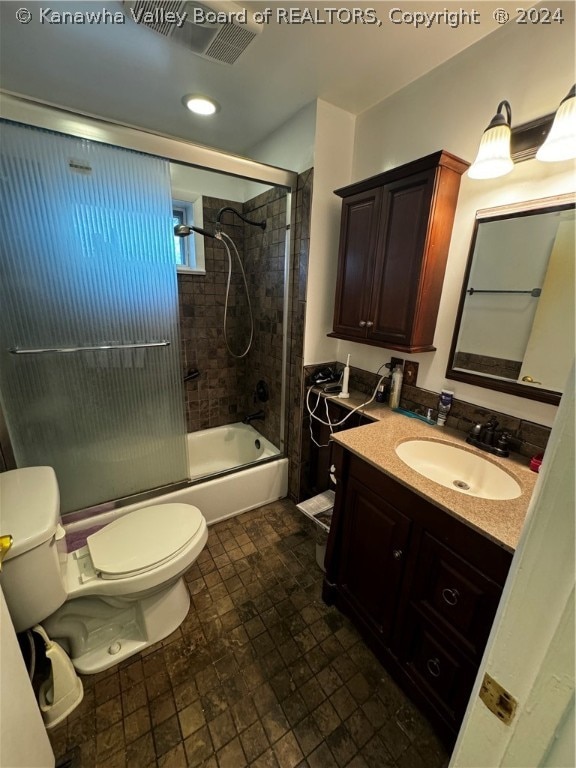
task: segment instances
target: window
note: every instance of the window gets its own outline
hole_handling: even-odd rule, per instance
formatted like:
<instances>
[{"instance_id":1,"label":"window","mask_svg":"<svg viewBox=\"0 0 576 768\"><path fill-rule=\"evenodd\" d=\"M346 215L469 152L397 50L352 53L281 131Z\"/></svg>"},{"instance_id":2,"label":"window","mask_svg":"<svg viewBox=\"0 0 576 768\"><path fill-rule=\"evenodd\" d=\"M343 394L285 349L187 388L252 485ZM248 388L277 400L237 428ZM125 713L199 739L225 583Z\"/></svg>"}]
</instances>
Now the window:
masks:
<instances>
[{"instance_id":1,"label":"window","mask_svg":"<svg viewBox=\"0 0 576 768\"><path fill-rule=\"evenodd\" d=\"M204 238L196 232L187 237L174 236L174 243L175 263L179 272L192 272L205 274L204 263ZM200 195L195 202L172 198L173 223L174 227L181 224L202 226L202 199Z\"/></svg>"}]
</instances>

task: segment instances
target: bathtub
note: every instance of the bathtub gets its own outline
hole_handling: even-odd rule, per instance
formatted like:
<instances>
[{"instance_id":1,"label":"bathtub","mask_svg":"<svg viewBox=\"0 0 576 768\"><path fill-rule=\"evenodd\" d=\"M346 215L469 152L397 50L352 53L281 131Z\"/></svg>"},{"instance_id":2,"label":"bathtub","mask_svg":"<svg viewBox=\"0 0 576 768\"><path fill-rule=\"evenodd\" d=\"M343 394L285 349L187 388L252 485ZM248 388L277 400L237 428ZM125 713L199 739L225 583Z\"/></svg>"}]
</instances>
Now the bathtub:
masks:
<instances>
[{"instance_id":1,"label":"bathtub","mask_svg":"<svg viewBox=\"0 0 576 768\"><path fill-rule=\"evenodd\" d=\"M253 426L242 423L227 425L198 431L187 435L189 469L190 479L194 480L266 459L278 455L279 451L275 446L261 435Z\"/></svg>"},{"instance_id":2,"label":"bathtub","mask_svg":"<svg viewBox=\"0 0 576 768\"><path fill-rule=\"evenodd\" d=\"M288 459L280 456L279 450L250 425L239 423L190 433L187 437L190 475L190 484L184 488L129 505L114 508L114 504L101 504L97 511L72 513L64 517L64 524L67 534L72 536L83 531L104 525L135 509L167 503L188 503L198 507L209 525L287 496L288 483Z\"/></svg>"}]
</instances>

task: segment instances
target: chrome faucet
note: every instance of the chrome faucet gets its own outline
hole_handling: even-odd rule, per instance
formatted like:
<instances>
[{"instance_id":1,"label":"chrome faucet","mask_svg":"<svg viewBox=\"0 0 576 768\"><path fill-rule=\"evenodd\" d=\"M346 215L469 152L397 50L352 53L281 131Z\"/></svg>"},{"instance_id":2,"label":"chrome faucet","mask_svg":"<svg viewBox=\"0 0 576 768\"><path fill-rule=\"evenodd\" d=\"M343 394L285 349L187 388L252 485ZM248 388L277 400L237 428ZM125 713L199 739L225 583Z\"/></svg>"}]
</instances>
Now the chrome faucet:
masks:
<instances>
[{"instance_id":1,"label":"chrome faucet","mask_svg":"<svg viewBox=\"0 0 576 768\"><path fill-rule=\"evenodd\" d=\"M242 423L246 424L250 424L253 420L265 420L265 413L262 409L252 414L248 415L244 418Z\"/></svg>"}]
</instances>

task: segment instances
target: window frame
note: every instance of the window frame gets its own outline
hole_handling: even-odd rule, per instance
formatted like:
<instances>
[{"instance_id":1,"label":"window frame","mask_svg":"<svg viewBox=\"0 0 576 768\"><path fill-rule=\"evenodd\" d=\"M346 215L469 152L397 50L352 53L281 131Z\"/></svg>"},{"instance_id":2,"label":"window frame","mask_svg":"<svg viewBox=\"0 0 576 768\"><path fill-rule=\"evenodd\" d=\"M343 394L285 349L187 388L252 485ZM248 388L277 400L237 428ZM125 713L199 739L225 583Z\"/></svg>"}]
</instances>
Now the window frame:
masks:
<instances>
[{"instance_id":1,"label":"window frame","mask_svg":"<svg viewBox=\"0 0 576 768\"><path fill-rule=\"evenodd\" d=\"M205 264L204 237L196 232L183 239L183 254L185 263L176 265L177 273L206 275ZM203 205L202 196L181 190L172 189L172 212L182 212L182 223L203 228Z\"/></svg>"}]
</instances>

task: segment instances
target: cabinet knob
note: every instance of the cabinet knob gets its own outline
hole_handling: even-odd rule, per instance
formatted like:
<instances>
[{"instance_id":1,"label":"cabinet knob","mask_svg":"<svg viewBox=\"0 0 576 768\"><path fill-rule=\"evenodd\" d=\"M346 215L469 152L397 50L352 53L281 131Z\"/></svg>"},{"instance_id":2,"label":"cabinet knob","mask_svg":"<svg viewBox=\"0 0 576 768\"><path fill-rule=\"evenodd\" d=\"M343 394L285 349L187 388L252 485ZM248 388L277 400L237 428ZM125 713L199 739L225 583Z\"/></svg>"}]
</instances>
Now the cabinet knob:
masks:
<instances>
[{"instance_id":1,"label":"cabinet knob","mask_svg":"<svg viewBox=\"0 0 576 768\"><path fill-rule=\"evenodd\" d=\"M363 328L364 326L365 328L367 324L365 320L364 322L363 320L359 322L359 326Z\"/></svg>"},{"instance_id":2,"label":"cabinet knob","mask_svg":"<svg viewBox=\"0 0 576 768\"><path fill-rule=\"evenodd\" d=\"M394 550L393 551L393 555L394 559L399 560L401 559L403 554L402 550L396 549Z\"/></svg>"},{"instance_id":3,"label":"cabinet knob","mask_svg":"<svg viewBox=\"0 0 576 768\"><path fill-rule=\"evenodd\" d=\"M438 678L441 673L440 663L438 658L432 658L427 660L426 664L428 672L434 677Z\"/></svg>"},{"instance_id":4,"label":"cabinet knob","mask_svg":"<svg viewBox=\"0 0 576 768\"><path fill-rule=\"evenodd\" d=\"M373 321L367 321L366 323L366 327L370 328L373 327L374 324Z\"/></svg>"},{"instance_id":5,"label":"cabinet knob","mask_svg":"<svg viewBox=\"0 0 576 768\"><path fill-rule=\"evenodd\" d=\"M459 594L457 589L446 588L442 590L442 596L444 600L447 604L451 606L455 606L458 602Z\"/></svg>"}]
</instances>

